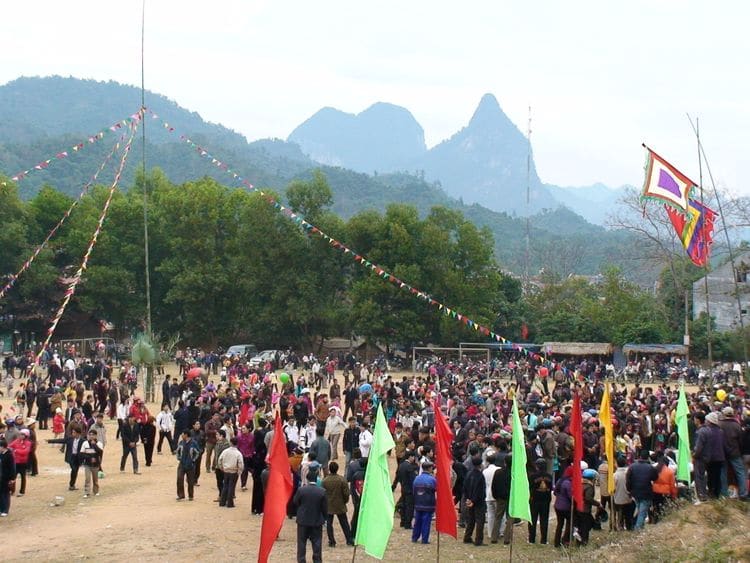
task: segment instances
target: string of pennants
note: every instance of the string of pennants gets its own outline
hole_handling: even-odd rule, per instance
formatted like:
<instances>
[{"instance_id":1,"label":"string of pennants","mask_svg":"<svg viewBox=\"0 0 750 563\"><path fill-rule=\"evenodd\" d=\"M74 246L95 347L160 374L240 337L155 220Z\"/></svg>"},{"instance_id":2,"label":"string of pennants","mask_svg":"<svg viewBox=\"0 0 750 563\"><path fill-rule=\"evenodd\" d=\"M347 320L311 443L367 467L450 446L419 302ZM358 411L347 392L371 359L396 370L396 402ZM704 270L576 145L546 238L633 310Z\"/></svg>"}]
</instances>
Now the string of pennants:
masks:
<instances>
[{"instance_id":1,"label":"string of pennants","mask_svg":"<svg viewBox=\"0 0 750 563\"><path fill-rule=\"evenodd\" d=\"M9 290L13 287L20 276L27 270L57 232L62 226L82 199L88 192L89 188L95 183L99 175L106 167L109 162L119 149L127 134L127 132L120 137L95 173L91 178L83 187L81 192L58 222L50 231L40 245L39 244L31 255L23 264L16 274L12 275L4 287L0 291L0 299L3 299Z\"/></svg>"},{"instance_id":2,"label":"string of pennants","mask_svg":"<svg viewBox=\"0 0 750 563\"><path fill-rule=\"evenodd\" d=\"M18 173L10 178L12 181L17 182L25 178L36 171L46 170L54 161L67 159L71 154L75 154L82 150L87 146L91 145L104 138L108 133L123 130L136 121L140 120L140 115L136 113L127 118L117 122L105 129L93 135L88 137L86 141L80 142L69 149L58 153L54 156L40 162L31 168ZM2 183L7 186L7 181Z\"/></svg>"},{"instance_id":3,"label":"string of pennants","mask_svg":"<svg viewBox=\"0 0 750 563\"><path fill-rule=\"evenodd\" d=\"M228 163L217 158L205 148L199 145L183 134L178 137L202 157L210 161L213 165L222 170L251 191L258 192L266 201L270 205L280 211L307 233L317 235L324 239L332 247L353 258L355 262L372 271L381 278L423 300L431 306L435 307L447 316L453 318L483 335L503 344L509 344L514 349L537 360L547 360L544 356L531 351L520 345L512 342L465 315L435 299L429 294L405 282L370 260L351 249L343 243L330 236L316 226L307 221L304 217L282 204L271 195L256 187L231 168ZM175 133L175 128L165 121L152 111L148 110L152 118L160 121L164 129L171 133Z\"/></svg>"},{"instance_id":4,"label":"string of pennants","mask_svg":"<svg viewBox=\"0 0 750 563\"><path fill-rule=\"evenodd\" d=\"M36 358L36 364L40 363L42 354L48 347L57 326L65 311L68 304L75 293L78 284L87 268L89 259L96 244L115 192L118 185L130 151L132 143L141 120L142 110L129 119L130 136L125 146L112 184L95 229L83 258L81 265L71 280L64 294L64 298L53 319L49 328L44 342Z\"/></svg>"}]
</instances>

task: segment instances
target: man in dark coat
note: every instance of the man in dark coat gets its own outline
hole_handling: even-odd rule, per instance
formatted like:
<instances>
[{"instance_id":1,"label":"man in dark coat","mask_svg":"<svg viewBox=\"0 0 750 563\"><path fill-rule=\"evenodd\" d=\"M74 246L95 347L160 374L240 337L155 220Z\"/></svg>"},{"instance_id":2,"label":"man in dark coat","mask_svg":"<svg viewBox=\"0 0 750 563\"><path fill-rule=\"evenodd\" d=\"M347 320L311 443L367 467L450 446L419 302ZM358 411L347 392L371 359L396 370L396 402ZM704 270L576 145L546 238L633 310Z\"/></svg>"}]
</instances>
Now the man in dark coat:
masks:
<instances>
[{"instance_id":1,"label":"man in dark coat","mask_svg":"<svg viewBox=\"0 0 750 563\"><path fill-rule=\"evenodd\" d=\"M472 469L468 473L464 482L464 490L466 521L466 526L463 543L472 543L472 536L476 527L476 536L473 543L477 546L483 545L486 504L485 500L486 496L486 485L484 476L481 470L482 461L481 456L475 456L471 458Z\"/></svg>"},{"instance_id":2,"label":"man in dark coat","mask_svg":"<svg viewBox=\"0 0 750 563\"><path fill-rule=\"evenodd\" d=\"M137 453L137 444L140 438L140 425L136 422L134 414L130 413L121 431L121 435L123 450L120 466L120 471L124 473L126 461L129 455L132 455L133 470L135 474L140 474Z\"/></svg>"},{"instance_id":3,"label":"man in dark coat","mask_svg":"<svg viewBox=\"0 0 750 563\"><path fill-rule=\"evenodd\" d=\"M293 498L293 503L296 508L297 536L297 562L302 563L306 562L306 545L309 538L312 545L313 553L313 563L322 563L322 525L327 522L328 510L326 493L325 489L314 484L309 484L299 488ZM308 470L308 482L315 483L318 476L319 466L312 463Z\"/></svg>"},{"instance_id":4,"label":"man in dark coat","mask_svg":"<svg viewBox=\"0 0 750 563\"><path fill-rule=\"evenodd\" d=\"M415 462L415 452L411 450L405 451L405 458L397 468L396 477L397 482L401 485L401 517L400 524L402 528L411 529L414 512L414 504L413 485L418 472L418 467Z\"/></svg>"}]
</instances>

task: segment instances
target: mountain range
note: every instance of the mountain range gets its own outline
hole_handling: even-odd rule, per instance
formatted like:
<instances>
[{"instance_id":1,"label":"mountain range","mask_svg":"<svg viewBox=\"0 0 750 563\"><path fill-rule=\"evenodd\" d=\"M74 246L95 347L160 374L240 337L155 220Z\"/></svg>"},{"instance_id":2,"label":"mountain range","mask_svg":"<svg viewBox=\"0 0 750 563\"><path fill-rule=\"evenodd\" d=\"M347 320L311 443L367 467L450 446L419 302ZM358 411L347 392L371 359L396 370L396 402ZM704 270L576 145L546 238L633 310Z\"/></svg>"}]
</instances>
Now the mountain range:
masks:
<instances>
[{"instance_id":1,"label":"mountain range","mask_svg":"<svg viewBox=\"0 0 750 563\"><path fill-rule=\"evenodd\" d=\"M302 151L314 161L328 165L341 166L365 173L405 171L415 173L432 182L437 182L447 194L469 204L477 203L493 210L524 216L564 205L595 224L604 224L607 211L612 209L623 192L623 188L613 189L600 184L582 188L565 188L542 182L537 173L529 141L504 113L494 95L485 93L467 125L449 138L429 150L425 144L423 128L406 108L378 102L355 116L326 106L292 131L287 140L299 145Z\"/></svg>"},{"instance_id":2,"label":"mountain range","mask_svg":"<svg viewBox=\"0 0 750 563\"><path fill-rule=\"evenodd\" d=\"M231 178L191 150L179 138L184 134L255 184L282 192L291 180L309 178L316 167L325 172L334 194L333 210L346 218L366 209L384 210L392 202L414 204L424 215L436 204L460 210L471 220L494 231L497 257L505 269L521 272L525 265L525 235L529 228L530 271L553 266L565 273L595 274L602 265L626 259L627 235L592 224L576 213L576 205L605 209L618 192L601 186L577 189L560 188L540 181L531 158L529 162L530 212L536 214L527 221L517 217L526 213L527 158L530 154L527 140L502 111L494 95L485 95L465 128L428 151L423 129L407 109L381 102L356 115L325 107L295 129L286 140L270 139L248 142L242 135L222 125L210 123L162 95L146 91L145 104L163 120L146 119L147 137L146 150L147 166L159 166L175 184L206 175L231 186ZM141 89L117 83L59 77L21 78L0 86L0 172L8 176L55 155L139 109ZM64 160L32 174L18 184L22 197L31 198L45 182L70 194L77 194L112 146L116 138L111 135ZM132 185L136 165L127 167L122 185ZM177 129L170 135L162 125L165 121Z\"/></svg>"}]
</instances>

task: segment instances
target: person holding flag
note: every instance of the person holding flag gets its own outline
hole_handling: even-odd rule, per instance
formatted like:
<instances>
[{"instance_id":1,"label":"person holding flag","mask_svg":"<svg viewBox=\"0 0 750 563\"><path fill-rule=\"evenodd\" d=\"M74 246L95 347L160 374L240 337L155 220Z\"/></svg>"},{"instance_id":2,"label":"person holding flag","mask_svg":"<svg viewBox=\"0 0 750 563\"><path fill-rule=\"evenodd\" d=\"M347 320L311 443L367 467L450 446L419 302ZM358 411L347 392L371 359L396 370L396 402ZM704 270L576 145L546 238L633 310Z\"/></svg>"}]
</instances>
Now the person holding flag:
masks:
<instances>
[{"instance_id":1,"label":"person holding flag","mask_svg":"<svg viewBox=\"0 0 750 563\"><path fill-rule=\"evenodd\" d=\"M396 447L385 420L382 404L378 404L374 432L369 452L358 519L355 534L355 551L357 545L363 545L366 553L378 559L383 558L393 526L393 517L395 505L388 468L388 451Z\"/></svg>"}]
</instances>

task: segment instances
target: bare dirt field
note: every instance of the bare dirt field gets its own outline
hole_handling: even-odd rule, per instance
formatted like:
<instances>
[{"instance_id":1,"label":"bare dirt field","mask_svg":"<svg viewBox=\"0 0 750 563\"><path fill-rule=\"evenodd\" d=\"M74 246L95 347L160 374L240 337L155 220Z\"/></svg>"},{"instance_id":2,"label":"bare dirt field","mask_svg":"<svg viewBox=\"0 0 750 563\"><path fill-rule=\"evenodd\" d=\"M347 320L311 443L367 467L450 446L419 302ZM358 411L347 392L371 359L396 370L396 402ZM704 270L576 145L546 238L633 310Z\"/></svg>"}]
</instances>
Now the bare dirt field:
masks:
<instances>
[{"instance_id":1,"label":"bare dirt field","mask_svg":"<svg viewBox=\"0 0 750 563\"><path fill-rule=\"evenodd\" d=\"M4 561L58 561L106 559L110 561L192 560L199 561L227 561L257 558L261 518L250 514L251 490L237 492L236 509L221 508L213 501L217 496L214 474L202 473L194 502L175 502L176 461L170 454L154 455L154 465L146 468L141 446L139 452L142 475L134 475L128 463L125 474L118 472L122 446L115 439L116 421L107 421L108 442L104 458L105 477L100 483L102 496L83 498L83 470L79 473L78 491L67 491L69 470L57 445L46 444L45 440L52 437L51 430L39 431L39 476L29 477L26 496L13 498L9 517L0 520L3 550L0 558ZM562 561L571 556L577 560L636 560L639 546L651 544L649 536L663 540L666 523L655 526L637 538L630 534L594 533L591 547L571 555L546 545L528 545L524 524L515 527L514 557L523 561ZM509 548L501 544L482 547L466 546L460 541L463 530L459 528L459 541L443 536L441 540L441 560L446 561L500 561L509 559ZM412 544L409 533L399 528L396 519L385 561L436 561L436 537L433 530L430 545ZM296 556L296 527L293 520L287 520L271 555L271 561L294 561ZM324 533L323 559L327 561L351 561L353 548L344 546L340 530L336 527L339 548L328 548ZM736 538L748 545L748 517L745 511L745 520L726 541ZM657 556L652 552L649 559L670 560L677 553L661 552ZM55 496L65 497L64 506L50 506ZM359 548L356 561L373 560ZM691 533L683 531L681 542L690 544ZM615 541L618 546L612 550L598 546ZM699 547L705 547L706 535L702 534L697 540ZM6 396L1 401L7 414L10 402ZM689 525L692 519L680 520L680 527ZM158 405L149 404L151 412L158 412ZM701 517L696 513L696 525L700 525ZM395 461L391 458L391 469L395 472ZM308 561L313 560L308 547Z\"/></svg>"}]
</instances>

